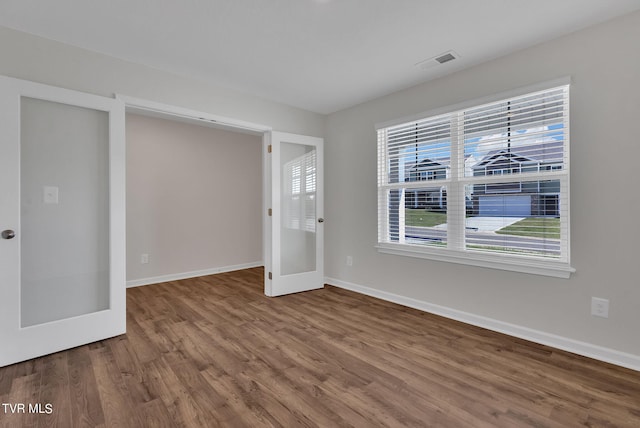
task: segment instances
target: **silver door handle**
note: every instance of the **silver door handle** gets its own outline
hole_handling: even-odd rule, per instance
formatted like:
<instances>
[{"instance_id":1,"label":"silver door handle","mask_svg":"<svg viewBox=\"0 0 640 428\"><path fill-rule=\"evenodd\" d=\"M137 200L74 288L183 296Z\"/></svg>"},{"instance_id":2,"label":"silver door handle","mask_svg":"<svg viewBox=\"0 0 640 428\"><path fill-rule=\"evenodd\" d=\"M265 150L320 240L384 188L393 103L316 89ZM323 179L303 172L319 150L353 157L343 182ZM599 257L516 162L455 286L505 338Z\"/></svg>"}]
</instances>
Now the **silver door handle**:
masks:
<instances>
[{"instance_id":1,"label":"silver door handle","mask_svg":"<svg viewBox=\"0 0 640 428\"><path fill-rule=\"evenodd\" d=\"M321 223L325 222L324 221L324 218L318 218L318 222Z\"/></svg>"},{"instance_id":2,"label":"silver door handle","mask_svg":"<svg viewBox=\"0 0 640 428\"><path fill-rule=\"evenodd\" d=\"M15 236L15 232L12 230L9 229L2 231L1 235L3 239L13 239Z\"/></svg>"}]
</instances>

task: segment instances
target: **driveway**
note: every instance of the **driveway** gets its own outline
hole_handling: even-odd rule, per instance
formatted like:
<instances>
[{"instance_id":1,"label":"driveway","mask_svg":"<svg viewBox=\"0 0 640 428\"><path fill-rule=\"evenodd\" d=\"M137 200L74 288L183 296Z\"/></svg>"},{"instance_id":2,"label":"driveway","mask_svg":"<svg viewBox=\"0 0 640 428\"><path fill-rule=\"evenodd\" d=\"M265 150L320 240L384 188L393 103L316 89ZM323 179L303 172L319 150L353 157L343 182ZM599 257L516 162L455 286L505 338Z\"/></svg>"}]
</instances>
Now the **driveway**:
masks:
<instances>
[{"instance_id":1,"label":"driveway","mask_svg":"<svg viewBox=\"0 0 640 428\"><path fill-rule=\"evenodd\" d=\"M466 219L466 229L482 232L494 232L524 219L523 217L470 217ZM447 228L447 224L442 224L433 227L437 229L446 230Z\"/></svg>"}]
</instances>

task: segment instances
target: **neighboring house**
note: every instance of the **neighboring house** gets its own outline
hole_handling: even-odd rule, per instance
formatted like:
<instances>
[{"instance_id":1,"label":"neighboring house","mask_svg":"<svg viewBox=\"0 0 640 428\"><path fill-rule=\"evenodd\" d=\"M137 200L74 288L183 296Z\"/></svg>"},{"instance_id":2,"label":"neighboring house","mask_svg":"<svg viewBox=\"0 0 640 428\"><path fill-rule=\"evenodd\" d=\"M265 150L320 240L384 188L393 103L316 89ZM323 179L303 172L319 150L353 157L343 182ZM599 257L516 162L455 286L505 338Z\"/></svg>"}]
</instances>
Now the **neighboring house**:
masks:
<instances>
[{"instance_id":1,"label":"neighboring house","mask_svg":"<svg viewBox=\"0 0 640 428\"><path fill-rule=\"evenodd\" d=\"M450 158L441 158L434 160L427 158L415 164L408 166L405 175L405 181L409 182L422 181L430 182L429 181L445 179L449 178L450 170ZM446 202L447 194L445 186L430 186L422 189L414 190L408 190L405 195L405 208L425 208L434 211L446 211ZM473 172L472 167L476 162L474 155L469 155L465 157L465 173L471 176ZM471 206L471 189L465 192L468 203L468 211Z\"/></svg>"},{"instance_id":2,"label":"neighboring house","mask_svg":"<svg viewBox=\"0 0 640 428\"><path fill-rule=\"evenodd\" d=\"M513 216L517 217L538 216L559 216L559 201L560 187L559 180L550 180L546 181L516 181L507 183L489 184L477 184L473 186L472 205L473 213L480 216ZM563 168L563 144L560 140L547 143L517 146L513 148L504 148L492 151L472 167L474 176L482 176L503 175L561 169Z\"/></svg>"},{"instance_id":3,"label":"neighboring house","mask_svg":"<svg viewBox=\"0 0 640 428\"><path fill-rule=\"evenodd\" d=\"M465 196L467 200L467 213L480 216L518 217L541 216L559 216L560 205L559 201L560 185L558 180L539 181L535 180L493 184L478 184L468 187ZM563 169L563 143L559 140L550 142L522 145L515 147L497 149L489 152L479 161L469 155L465 160L465 171L467 175L478 176L508 175L545 170ZM446 211L447 201L446 187L438 184L438 180L443 180L449 177L450 165L450 158L431 159L427 158L406 167L405 181L409 182L424 181L426 187L407 191L405 195L405 207L435 211Z\"/></svg>"},{"instance_id":4,"label":"neighboring house","mask_svg":"<svg viewBox=\"0 0 640 428\"><path fill-rule=\"evenodd\" d=\"M405 181L410 182L421 181L430 182L429 187L413 190L406 191L405 198L405 207L410 208L424 208L433 211L446 211L446 187L436 185L436 180L443 180L449 177L450 160L447 158L437 160L425 159L413 165L410 165L405 175Z\"/></svg>"}]
</instances>

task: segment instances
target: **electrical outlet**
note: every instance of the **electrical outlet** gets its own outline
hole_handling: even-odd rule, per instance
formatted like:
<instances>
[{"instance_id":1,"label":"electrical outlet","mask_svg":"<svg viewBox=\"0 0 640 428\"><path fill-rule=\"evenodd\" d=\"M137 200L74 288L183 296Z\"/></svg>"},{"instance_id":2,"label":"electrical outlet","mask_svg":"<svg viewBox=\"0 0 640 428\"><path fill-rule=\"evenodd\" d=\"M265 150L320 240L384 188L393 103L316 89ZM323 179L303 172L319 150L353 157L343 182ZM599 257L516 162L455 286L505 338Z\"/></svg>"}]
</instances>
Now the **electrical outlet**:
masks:
<instances>
[{"instance_id":1,"label":"electrical outlet","mask_svg":"<svg viewBox=\"0 0 640 428\"><path fill-rule=\"evenodd\" d=\"M347 256L346 259L346 265L348 266L352 266L353 264L353 260L352 256Z\"/></svg>"},{"instance_id":2,"label":"electrical outlet","mask_svg":"<svg viewBox=\"0 0 640 428\"><path fill-rule=\"evenodd\" d=\"M148 264L149 262L149 255L150 254L145 253L141 254L140 261L141 264Z\"/></svg>"},{"instance_id":3,"label":"electrical outlet","mask_svg":"<svg viewBox=\"0 0 640 428\"><path fill-rule=\"evenodd\" d=\"M591 315L604 318L608 318L609 310L609 300L601 298L592 297L591 308Z\"/></svg>"}]
</instances>

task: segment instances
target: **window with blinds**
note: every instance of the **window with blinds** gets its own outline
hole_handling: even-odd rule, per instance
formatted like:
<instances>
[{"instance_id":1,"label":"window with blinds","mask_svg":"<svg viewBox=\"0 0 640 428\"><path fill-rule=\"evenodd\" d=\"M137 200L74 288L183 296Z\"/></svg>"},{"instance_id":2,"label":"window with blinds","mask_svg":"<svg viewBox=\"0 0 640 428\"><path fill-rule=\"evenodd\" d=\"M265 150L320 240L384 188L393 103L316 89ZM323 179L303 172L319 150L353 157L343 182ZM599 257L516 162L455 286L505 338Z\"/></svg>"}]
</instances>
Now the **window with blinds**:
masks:
<instances>
[{"instance_id":1,"label":"window with blinds","mask_svg":"<svg viewBox=\"0 0 640 428\"><path fill-rule=\"evenodd\" d=\"M379 249L399 248L406 252L419 251L428 254L454 254L458 261L468 258L509 260L514 264L569 263L569 85L564 85L378 129L378 235Z\"/></svg>"}]
</instances>

